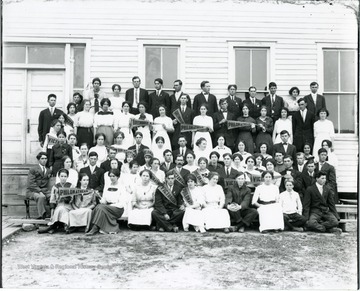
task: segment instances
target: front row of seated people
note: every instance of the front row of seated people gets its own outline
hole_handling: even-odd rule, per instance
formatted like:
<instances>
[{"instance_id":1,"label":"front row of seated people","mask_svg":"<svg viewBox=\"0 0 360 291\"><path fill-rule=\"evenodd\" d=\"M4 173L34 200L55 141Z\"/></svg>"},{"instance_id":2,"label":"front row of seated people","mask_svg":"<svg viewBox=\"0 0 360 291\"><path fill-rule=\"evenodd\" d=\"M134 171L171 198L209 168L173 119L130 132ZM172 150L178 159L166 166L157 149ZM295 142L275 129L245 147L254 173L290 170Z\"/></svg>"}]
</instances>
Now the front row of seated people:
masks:
<instances>
[{"instance_id":1,"label":"front row of seated people","mask_svg":"<svg viewBox=\"0 0 360 291\"><path fill-rule=\"evenodd\" d=\"M63 227L68 234L80 227L85 228L86 235L93 235L97 233L119 233L118 218L127 217L129 227L134 230L143 229L178 232L181 226L186 233L192 227L195 231L203 233L210 229L221 229L226 233L233 231L242 232L258 219L260 232L264 233L272 231L276 232L284 230L303 231L304 226L309 231L341 233L338 224L339 216L335 207L334 192L330 186L326 185L326 172L312 170L310 179L314 179L316 183L310 183L302 197L294 189L296 181L287 178L286 173L281 179L284 189L280 194L279 187L275 184L273 167L262 171L259 185L250 184L248 171L238 172L232 177L236 182L231 185L224 185L224 180L218 172L209 172L206 179L201 175L201 163L207 164L206 159L199 159L200 169L192 173L182 168L183 156L178 155L175 160L176 166L166 172L164 181L160 181L155 172L159 166L159 159L153 158L149 163L149 169L143 168L138 175L139 164L135 159L129 163L129 172L120 174L116 160L109 160L110 168L107 172L108 179L101 196L97 188L96 171L104 175L104 170L96 166L96 152L89 156L89 173L84 168L80 173L77 187L80 194L64 196L60 191L74 186L69 180L69 166L58 171L59 180L52 188L50 196L51 220L47 228L38 230L39 233L52 233ZM38 154L39 165L30 170L28 191L37 203L40 216L44 217L47 192L44 184L48 170L45 166L47 159L46 152ZM223 171L227 174L226 169L230 164L227 153L223 155L224 165ZM250 169L257 163L252 156L247 164ZM310 170L314 164L309 160L308 165ZM185 178L181 178L185 172ZM253 195L251 189L255 189Z\"/></svg>"}]
</instances>

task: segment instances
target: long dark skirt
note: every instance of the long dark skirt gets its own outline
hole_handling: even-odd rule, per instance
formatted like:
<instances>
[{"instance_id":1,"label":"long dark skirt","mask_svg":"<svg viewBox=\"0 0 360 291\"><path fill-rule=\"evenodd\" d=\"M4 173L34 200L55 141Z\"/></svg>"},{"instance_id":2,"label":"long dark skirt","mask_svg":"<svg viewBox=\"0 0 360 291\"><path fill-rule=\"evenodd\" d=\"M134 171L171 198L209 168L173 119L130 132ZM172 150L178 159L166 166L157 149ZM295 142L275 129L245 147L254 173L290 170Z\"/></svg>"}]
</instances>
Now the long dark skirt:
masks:
<instances>
[{"instance_id":1,"label":"long dark skirt","mask_svg":"<svg viewBox=\"0 0 360 291\"><path fill-rule=\"evenodd\" d=\"M270 134L266 132L259 132L256 138L256 142L255 140L257 152L260 152L260 144L265 142L266 143L268 144L268 151L266 151L270 154L272 154L273 148L272 150L273 145L272 138L271 134Z\"/></svg>"},{"instance_id":2,"label":"long dark skirt","mask_svg":"<svg viewBox=\"0 0 360 291\"><path fill-rule=\"evenodd\" d=\"M118 224L117 219L121 217L124 212L124 208L120 208L112 206L102 204L98 204L92 212L92 219L91 223L96 225L103 231L108 232L106 233L113 232L119 232L119 228Z\"/></svg>"},{"instance_id":3,"label":"long dark skirt","mask_svg":"<svg viewBox=\"0 0 360 291\"><path fill-rule=\"evenodd\" d=\"M90 148L94 146L93 141L94 139L93 128L79 127L77 129L77 144L80 148L80 144L87 143L89 149Z\"/></svg>"},{"instance_id":4,"label":"long dark skirt","mask_svg":"<svg viewBox=\"0 0 360 291\"><path fill-rule=\"evenodd\" d=\"M104 134L106 138L105 143L104 141L105 146L109 146L113 144L114 140L114 131L112 127L110 126L99 126L96 131L96 134L101 133L103 133Z\"/></svg>"},{"instance_id":5,"label":"long dark skirt","mask_svg":"<svg viewBox=\"0 0 360 291\"><path fill-rule=\"evenodd\" d=\"M236 151L238 150L237 147L238 144L240 140L243 140L245 143L245 151L250 152L248 153L254 154L254 142L252 133L248 131L240 131L236 142Z\"/></svg>"}]
</instances>

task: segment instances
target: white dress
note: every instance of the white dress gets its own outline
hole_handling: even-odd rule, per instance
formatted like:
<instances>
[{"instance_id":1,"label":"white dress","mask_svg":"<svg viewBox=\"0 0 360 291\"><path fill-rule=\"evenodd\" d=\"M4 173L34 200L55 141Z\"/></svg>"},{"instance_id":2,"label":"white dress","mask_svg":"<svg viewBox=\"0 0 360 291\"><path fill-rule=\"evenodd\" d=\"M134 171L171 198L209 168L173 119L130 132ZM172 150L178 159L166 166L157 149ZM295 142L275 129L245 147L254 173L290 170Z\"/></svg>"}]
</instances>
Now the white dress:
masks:
<instances>
[{"instance_id":1,"label":"white dress","mask_svg":"<svg viewBox=\"0 0 360 291\"><path fill-rule=\"evenodd\" d=\"M121 132L123 132L125 137L123 141L123 143L124 147L128 148L133 145L134 145L134 137L131 129L129 123L131 118L134 118L134 115L129 113L125 114L126 113L121 113L118 120L118 126L117 126Z\"/></svg>"},{"instance_id":2,"label":"white dress","mask_svg":"<svg viewBox=\"0 0 360 291\"><path fill-rule=\"evenodd\" d=\"M90 148L88 153L95 152L99 155L98 156L97 166L100 167L101 163L107 160L108 156L108 153L105 145L103 146L99 146L97 145L91 148Z\"/></svg>"},{"instance_id":3,"label":"white dress","mask_svg":"<svg viewBox=\"0 0 360 291\"><path fill-rule=\"evenodd\" d=\"M118 119L122 112L122 104L125 100L125 98L120 96L119 97L115 97L113 96L109 98L111 103L110 111L114 112L114 116Z\"/></svg>"},{"instance_id":4,"label":"white dress","mask_svg":"<svg viewBox=\"0 0 360 291\"><path fill-rule=\"evenodd\" d=\"M258 209L260 226L259 228L260 232L267 230L275 230L284 229L284 222L283 217L282 208L279 202L279 188L273 184L269 185L262 184L257 187L253 196L252 203L253 204L257 202L262 205ZM274 200L274 203L264 205L260 202L270 202Z\"/></svg>"},{"instance_id":5,"label":"white dress","mask_svg":"<svg viewBox=\"0 0 360 291\"><path fill-rule=\"evenodd\" d=\"M154 149L157 147L155 142L157 137L160 136L162 136L164 138L165 142L163 148L164 150L169 149L171 150L171 143L167 132L163 127L161 124L165 124L166 128L174 130L172 119L166 116L163 117L159 116L154 119L154 123L160 123L160 125L154 125L153 127L155 132L157 133L153 136L152 143L152 149Z\"/></svg>"},{"instance_id":6,"label":"white dress","mask_svg":"<svg viewBox=\"0 0 360 291\"><path fill-rule=\"evenodd\" d=\"M142 143L150 148L151 148L152 145L151 140L151 134L149 126L141 126L137 128L137 131L141 132L143 134L143 138ZM153 117L151 114L145 113L146 120L153 122ZM139 119L140 118L140 114L136 114L138 115L135 115L135 119Z\"/></svg>"},{"instance_id":7,"label":"white dress","mask_svg":"<svg viewBox=\"0 0 360 291\"><path fill-rule=\"evenodd\" d=\"M189 173L191 173L198 169L198 165L197 167L194 163L191 167L189 164L187 164L183 166L183 168L189 171L191 172Z\"/></svg>"},{"instance_id":8,"label":"white dress","mask_svg":"<svg viewBox=\"0 0 360 291\"><path fill-rule=\"evenodd\" d=\"M314 141L313 154L316 158L318 155L318 150L322 147L321 145L322 141L326 139L331 141L331 140L335 135L333 122L325 118L325 120L319 120L314 123L314 136L315 140Z\"/></svg>"},{"instance_id":9,"label":"white dress","mask_svg":"<svg viewBox=\"0 0 360 291\"><path fill-rule=\"evenodd\" d=\"M225 195L222 187L219 185L212 186L208 184L202 187L202 192L203 190L204 196L205 208L202 210L204 214L205 224L205 229L215 229L230 228L230 218L229 214L227 210L223 208L225 203Z\"/></svg>"},{"instance_id":10,"label":"white dress","mask_svg":"<svg viewBox=\"0 0 360 291\"><path fill-rule=\"evenodd\" d=\"M196 145L194 149L195 159L194 164L197 165L198 165L198 162L199 158L203 157L207 159L208 163L209 161L209 156L212 150L212 149L207 147L205 150L199 150L201 149L197 146Z\"/></svg>"},{"instance_id":11,"label":"white dress","mask_svg":"<svg viewBox=\"0 0 360 291\"><path fill-rule=\"evenodd\" d=\"M141 178L138 173L134 174L132 174L129 172L127 173L121 173L121 175L119 179L119 183L131 196L133 192L134 193L136 187L141 184Z\"/></svg>"},{"instance_id":12,"label":"white dress","mask_svg":"<svg viewBox=\"0 0 360 291\"><path fill-rule=\"evenodd\" d=\"M195 187L195 188L191 190L189 188L189 192L191 196L194 205L195 204L200 204L200 207L195 209L190 207L189 208L190 204L188 204L184 198L185 207L186 205L185 212L182 223L184 228L186 228L190 225L201 227L205 227L204 224L205 224L204 217L203 213L201 209L202 205L204 205L204 196L201 187Z\"/></svg>"},{"instance_id":13,"label":"white dress","mask_svg":"<svg viewBox=\"0 0 360 291\"><path fill-rule=\"evenodd\" d=\"M213 129L213 119L209 116L203 116L199 115L195 117L193 121L193 125L197 125L209 127L212 129ZM211 151L213 149L212 140L209 132L196 132L193 139L194 149L196 146L196 141L202 137L206 139L207 143L206 149Z\"/></svg>"},{"instance_id":14,"label":"white dress","mask_svg":"<svg viewBox=\"0 0 360 291\"><path fill-rule=\"evenodd\" d=\"M164 149L164 145L161 149L159 148L158 147L156 143L152 149L154 159L155 158L159 159L161 165L165 161L163 153L166 149L165 147Z\"/></svg>"},{"instance_id":15,"label":"white dress","mask_svg":"<svg viewBox=\"0 0 360 291\"><path fill-rule=\"evenodd\" d=\"M282 130L286 130L289 132L290 136L287 143L292 144L293 137L292 130L292 122L289 118L285 119L287 120L279 119L275 122L273 133L273 142L274 144L283 142L282 141L281 138L280 133Z\"/></svg>"},{"instance_id":16,"label":"white dress","mask_svg":"<svg viewBox=\"0 0 360 291\"><path fill-rule=\"evenodd\" d=\"M128 224L139 225L146 225L150 226L152 221L152 217L151 215L154 208L153 207L155 199L155 193L157 186L153 185L150 182L147 186L139 185L136 187L134 192L132 195L132 207L128 213Z\"/></svg>"}]
</instances>

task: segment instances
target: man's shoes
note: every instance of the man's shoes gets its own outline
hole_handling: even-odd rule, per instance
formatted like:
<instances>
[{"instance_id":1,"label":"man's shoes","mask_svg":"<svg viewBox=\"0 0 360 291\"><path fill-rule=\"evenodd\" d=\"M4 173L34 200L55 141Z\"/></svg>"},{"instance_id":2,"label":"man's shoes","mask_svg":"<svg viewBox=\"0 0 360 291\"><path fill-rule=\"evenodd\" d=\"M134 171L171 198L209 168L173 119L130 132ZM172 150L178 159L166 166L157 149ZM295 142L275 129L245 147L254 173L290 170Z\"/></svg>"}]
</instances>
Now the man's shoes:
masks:
<instances>
[{"instance_id":1,"label":"man's shoes","mask_svg":"<svg viewBox=\"0 0 360 291\"><path fill-rule=\"evenodd\" d=\"M298 232L302 232L305 230L301 227L293 227L292 230Z\"/></svg>"},{"instance_id":2,"label":"man's shoes","mask_svg":"<svg viewBox=\"0 0 360 291\"><path fill-rule=\"evenodd\" d=\"M160 227L158 230L160 232L164 232L165 230L164 229Z\"/></svg>"},{"instance_id":3,"label":"man's shoes","mask_svg":"<svg viewBox=\"0 0 360 291\"><path fill-rule=\"evenodd\" d=\"M224 233L228 234L230 232L229 228L224 228Z\"/></svg>"},{"instance_id":4,"label":"man's shoes","mask_svg":"<svg viewBox=\"0 0 360 291\"><path fill-rule=\"evenodd\" d=\"M175 233L178 233L179 229L176 225L175 227L174 225L173 230Z\"/></svg>"},{"instance_id":5,"label":"man's shoes","mask_svg":"<svg viewBox=\"0 0 360 291\"><path fill-rule=\"evenodd\" d=\"M329 230L330 233L333 233L337 235L341 235L342 231L342 229L335 227L331 228Z\"/></svg>"},{"instance_id":6,"label":"man's shoes","mask_svg":"<svg viewBox=\"0 0 360 291\"><path fill-rule=\"evenodd\" d=\"M189 228L184 228L184 232L189 232Z\"/></svg>"},{"instance_id":7,"label":"man's shoes","mask_svg":"<svg viewBox=\"0 0 360 291\"><path fill-rule=\"evenodd\" d=\"M156 231L156 226L151 226L150 229L152 231Z\"/></svg>"},{"instance_id":8,"label":"man's shoes","mask_svg":"<svg viewBox=\"0 0 360 291\"><path fill-rule=\"evenodd\" d=\"M245 232L245 228L242 226L243 227L239 227L238 232L240 233L244 233Z\"/></svg>"},{"instance_id":9,"label":"man's shoes","mask_svg":"<svg viewBox=\"0 0 360 291\"><path fill-rule=\"evenodd\" d=\"M238 231L238 227L236 226L230 226L229 231L232 232L237 232Z\"/></svg>"},{"instance_id":10,"label":"man's shoes","mask_svg":"<svg viewBox=\"0 0 360 291\"><path fill-rule=\"evenodd\" d=\"M86 232L86 236L92 236L96 234L99 230L99 227L96 225L94 225L91 230L87 233Z\"/></svg>"}]
</instances>

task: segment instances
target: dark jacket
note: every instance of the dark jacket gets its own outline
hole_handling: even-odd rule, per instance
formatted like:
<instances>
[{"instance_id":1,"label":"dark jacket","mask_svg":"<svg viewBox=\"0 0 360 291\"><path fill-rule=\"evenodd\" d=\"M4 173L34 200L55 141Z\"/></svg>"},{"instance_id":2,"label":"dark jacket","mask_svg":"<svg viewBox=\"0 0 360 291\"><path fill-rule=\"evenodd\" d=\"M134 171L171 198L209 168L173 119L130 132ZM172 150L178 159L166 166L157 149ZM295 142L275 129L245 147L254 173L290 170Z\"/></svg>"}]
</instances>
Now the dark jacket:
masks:
<instances>
[{"instance_id":1,"label":"dark jacket","mask_svg":"<svg viewBox=\"0 0 360 291\"><path fill-rule=\"evenodd\" d=\"M97 190L100 192L102 192L104 187L104 173L105 173L103 169L96 166L93 175L90 170L90 166L87 167L83 168L80 171L80 173L86 173L89 177L89 183L88 187L91 189Z\"/></svg>"},{"instance_id":2,"label":"dark jacket","mask_svg":"<svg viewBox=\"0 0 360 291\"><path fill-rule=\"evenodd\" d=\"M302 151L304 146L304 143L307 142L311 144L311 146L313 145L314 141L314 136L313 127L315 120L315 116L308 110L305 118L305 122L304 122L302 117L300 111L296 111L293 115L292 118L293 140L293 145L295 145L298 151Z\"/></svg>"},{"instance_id":3,"label":"dark jacket","mask_svg":"<svg viewBox=\"0 0 360 291\"><path fill-rule=\"evenodd\" d=\"M47 109L42 110L39 115L38 122L38 130L39 142L44 142L45 140L46 134L50 132L49 131L51 126L51 122L59 117L63 112L62 110L55 108L54 113L52 116L48 107Z\"/></svg>"},{"instance_id":4,"label":"dark jacket","mask_svg":"<svg viewBox=\"0 0 360 291\"><path fill-rule=\"evenodd\" d=\"M316 105L310 93L309 95L304 96L304 100L306 101L307 105L307 110L316 116L319 109L324 108L326 108L326 103L325 99L323 95L317 94L316 101ZM319 118L317 117L314 119L318 120Z\"/></svg>"},{"instance_id":5,"label":"dark jacket","mask_svg":"<svg viewBox=\"0 0 360 291\"><path fill-rule=\"evenodd\" d=\"M202 104L206 104L208 108L207 115L212 117L213 113L218 112L217 100L215 95L211 94L210 93L208 99L207 103L203 93L200 93L194 97L193 107L195 114L196 115L200 115L200 108Z\"/></svg>"},{"instance_id":6,"label":"dark jacket","mask_svg":"<svg viewBox=\"0 0 360 291\"><path fill-rule=\"evenodd\" d=\"M49 168L46 168L45 175L43 172L40 166L41 165L37 165L32 168L29 169L27 186L26 197L28 197L32 193L38 193L42 192L44 194L48 194L50 193L50 189L48 189L49 184L49 180L51 176L51 172Z\"/></svg>"},{"instance_id":7,"label":"dark jacket","mask_svg":"<svg viewBox=\"0 0 360 291\"><path fill-rule=\"evenodd\" d=\"M225 206L225 207L230 204L232 203L236 203L239 205L241 205L241 209L244 210L244 209L248 209L250 205L252 197L251 196L251 190L247 187L244 184L243 186L239 188L238 184L236 182L235 184L229 187L226 193Z\"/></svg>"},{"instance_id":8,"label":"dark jacket","mask_svg":"<svg viewBox=\"0 0 360 291\"><path fill-rule=\"evenodd\" d=\"M156 91L152 92L154 93L149 94L149 107L148 112L152 115L154 119L159 116L160 116L159 111L159 107L160 105L164 105L166 108L166 112L167 116L170 116L170 111L171 107L169 94L162 90L161 91L159 96L156 95Z\"/></svg>"},{"instance_id":9,"label":"dark jacket","mask_svg":"<svg viewBox=\"0 0 360 291\"><path fill-rule=\"evenodd\" d=\"M172 211L179 209L179 207L183 204L183 200L181 194L180 195L181 190L178 186L174 185L172 191L173 195L177 201L177 205L175 205L164 196L158 188L155 193L155 198L154 209L158 211L162 214L167 214L169 210Z\"/></svg>"},{"instance_id":10,"label":"dark jacket","mask_svg":"<svg viewBox=\"0 0 360 291\"><path fill-rule=\"evenodd\" d=\"M142 144L141 143L138 154L136 155L135 159L139 164L141 166L145 164L144 154L144 150L147 149L149 149L149 147ZM128 148L129 150L133 150L136 154L136 145L134 145Z\"/></svg>"},{"instance_id":11,"label":"dark jacket","mask_svg":"<svg viewBox=\"0 0 360 291\"><path fill-rule=\"evenodd\" d=\"M148 106L149 104L149 98L147 90L140 88L139 97L139 102L145 102ZM125 100L128 101L131 105L132 106L134 99L134 88L131 88L127 90L125 94ZM148 110L147 111L148 113Z\"/></svg>"},{"instance_id":12,"label":"dark jacket","mask_svg":"<svg viewBox=\"0 0 360 291\"><path fill-rule=\"evenodd\" d=\"M232 149L234 147L235 141L233 130L228 130L227 126L227 122L220 124L219 123L220 121L224 119L224 115L222 111L217 111L219 112L214 113L212 117L213 119L213 125L214 130L215 140L217 140L219 136L224 136L225 140L225 144ZM226 120L235 120L233 113L232 113L228 111Z\"/></svg>"},{"instance_id":13,"label":"dark jacket","mask_svg":"<svg viewBox=\"0 0 360 291\"><path fill-rule=\"evenodd\" d=\"M272 118L274 122L281 117L281 110L284 106L284 101L282 97L275 94L276 95L274 104L272 106L271 102L271 98L270 95L268 95L261 100L263 106L264 104L267 108L267 115L271 117L273 117Z\"/></svg>"}]
</instances>

